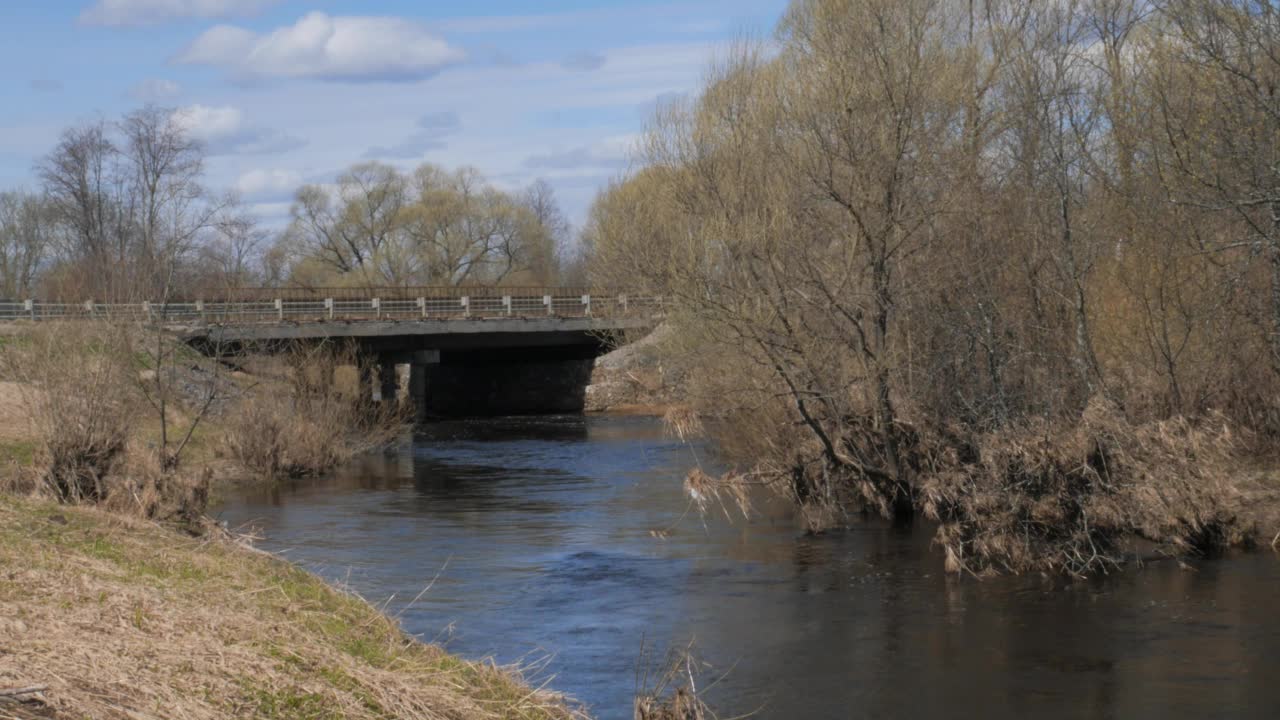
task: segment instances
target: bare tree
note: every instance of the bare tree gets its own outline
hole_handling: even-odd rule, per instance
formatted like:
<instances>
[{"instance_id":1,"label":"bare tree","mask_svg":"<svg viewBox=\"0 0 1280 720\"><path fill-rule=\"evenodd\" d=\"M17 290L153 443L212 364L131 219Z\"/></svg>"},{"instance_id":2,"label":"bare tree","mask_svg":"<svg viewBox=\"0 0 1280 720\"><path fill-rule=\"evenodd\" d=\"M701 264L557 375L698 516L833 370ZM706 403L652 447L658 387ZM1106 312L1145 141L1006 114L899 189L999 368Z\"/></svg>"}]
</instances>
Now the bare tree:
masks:
<instances>
[{"instance_id":1,"label":"bare tree","mask_svg":"<svg viewBox=\"0 0 1280 720\"><path fill-rule=\"evenodd\" d=\"M0 193L0 297L13 298L28 298L34 294L38 274L50 257L54 240L55 224L49 206L41 197L18 192Z\"/></svg>"}]
</instances>

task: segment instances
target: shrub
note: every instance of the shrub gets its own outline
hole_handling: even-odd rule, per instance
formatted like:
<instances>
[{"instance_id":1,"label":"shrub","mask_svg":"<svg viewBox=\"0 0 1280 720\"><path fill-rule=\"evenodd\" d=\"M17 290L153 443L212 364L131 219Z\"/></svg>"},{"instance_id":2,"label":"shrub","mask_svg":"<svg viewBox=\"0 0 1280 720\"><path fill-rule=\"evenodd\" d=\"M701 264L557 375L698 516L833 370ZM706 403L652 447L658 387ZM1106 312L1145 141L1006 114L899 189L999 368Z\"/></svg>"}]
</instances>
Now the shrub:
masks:
<instances>
[{"instance_id":1,"label":"shrub","mask_svg":"<svg viewBox=\"0 0 1280 720\"><path fill-rule=\"evenodd\" d=\"M107 497L107 481L124 457L137 409L137 399L125 332L120 328L104 323L45 324L31 330L28 341L8 347L0 357L0 367L6 377L18 383L26 412L37 438L36 464L42 484L62 502L99 501Z\"/></svg>"},{"instance_id":2,"label":"shrub","mask_svg":"<svg viewBox=\"0 0 1280 720\"><path fill-rule=\"evenodd\" d=\"M1095 398L1075 424L1032 422L1022 428L983 435L970 443L956 443L942 454L938 469L922 486L921 498L925 514L941 523L936 539L945 551L948 570L976 573L1039 570L1085 575L1120 565L1125 538L1136 536L1152 541L1171 554L1204 554L1246 541L1249 533L1233 511L1239 494L1229 476L1236 439L1220 415L1195 423L1183 418L1134 425L1110 402Z\"/></svg>"},{"instance_id":3,"label":"shrub","mask_svg":"<svg viewBox=\"0 0 1280 720\"><path fill-rule=\"evenodd\" d=\"M230 455L243 467L267 478L297 477L318 474L343 463L361 453L388 445L400 435L408 423L409 409L391 402L377 403L359 393L346 392L335 380L336 369L348 365L360 365L353 349L325 347L313 350L295 349L285 356L288 371L284 382L269 387L265 384L244 399L228 416L225 444Z\"/></svg>"}]
</instances>

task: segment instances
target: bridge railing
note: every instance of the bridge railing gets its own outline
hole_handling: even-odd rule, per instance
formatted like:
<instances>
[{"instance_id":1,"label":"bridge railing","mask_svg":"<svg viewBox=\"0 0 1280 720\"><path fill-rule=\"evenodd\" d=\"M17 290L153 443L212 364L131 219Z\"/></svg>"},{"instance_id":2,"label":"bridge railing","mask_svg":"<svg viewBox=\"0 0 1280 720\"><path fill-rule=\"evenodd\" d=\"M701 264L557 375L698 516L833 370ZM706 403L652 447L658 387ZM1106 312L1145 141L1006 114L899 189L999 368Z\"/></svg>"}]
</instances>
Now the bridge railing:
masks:
<instances>
[{"instance_id":1,"label":"bridge railing","mask_svg":"<svg viewBox=\"0 0 1280 720\"><path fill-rule=\"evenodd\" d=\"M342 297L279 298L208 302L204 301L119 303L50 303L35 301L0 301L0 322L27 321L31 322L86 319L147 322L221 324L337 321L411 321L468 319L621 317L658 314L663 310L661 297L651 296L571 294L562 289L546 294L521 294L490 292L496 288L478 295L464 294L358 298Z\"/></svg>"}]
</instances>

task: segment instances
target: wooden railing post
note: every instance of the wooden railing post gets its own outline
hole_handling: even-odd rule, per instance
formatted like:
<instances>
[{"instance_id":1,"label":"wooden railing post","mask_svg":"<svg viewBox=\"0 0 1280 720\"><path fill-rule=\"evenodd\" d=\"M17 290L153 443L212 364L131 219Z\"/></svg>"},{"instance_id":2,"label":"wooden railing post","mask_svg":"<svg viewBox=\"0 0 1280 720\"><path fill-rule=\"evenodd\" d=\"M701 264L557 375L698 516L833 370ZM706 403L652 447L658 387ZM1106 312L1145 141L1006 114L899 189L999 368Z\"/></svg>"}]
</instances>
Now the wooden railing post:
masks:
<instances>
[{"instance_id":1,"label":"wooden railing post","mask_svg":"<svg viewBox=\"0 0 1280 720\"><path fill-rule=\"evenodd\" d=\"M380 298L373 298L371 301L372 308L374 309L376 319L381 319L382 315L381 310Z\"/></svg>"},{"instance_id":2,"label":"wooden railing post","mask_svg":"<svg viewBox=\"0 0 1280 720\"><path fill-rule=\"evenodd\" d=\"M426 298L422 297L418 297L416 302L421 314L422 319L427 319L427 309Z\"/></svg>"},{"instance_id":3,"label":"wooden railing post","mask_svg":"<svg viewBox=\"0 0 1280 720\"><path fill-rule=\"evenodd\" d=\"M333 320L335 316L335 303L333 298L325 298L324 303L326 311L329 320Z\"/></svg>"},{"instance_id":4,"label":"wooden railing post","mask_svg":"<svg viewBox=\"0 0 1280 720\"><path fill-rule=\"evenodd\" d=\"M463 308L465 318L466 317L470 317L470 309L469 296L462 296L460 300Z\"/></svg>"},{"instance_id":5,"label":"wooden railing post","mask_svg":"<svg viewBox=\"0 0 1280 720\"><path fill-rule=\"evenodd\" d=\"M502 301L503 305L505 309L505 314L511 317L512 313L512 296L503 296Z\"/></svg>"},{"instance_id":6,"label":"wooden railing post","mask_svg":"<svg viewBox=\"0 0 1280 720\"><path fill-rule=\"evenodd\" d=\"M585 307L585 315L589 317L591 316L591 295L582 295L582 303Z\"/></svg>"},{"instance_id":7,"label":"wooden railing post","mask_svg":"<svg viewBox=\"0 0 1280 720\"><path fill-rule=\"evenodd\" d=\"M284 318L283 303L282 299L278 298L274 300L274 304L277 314L277 318L279 322L283 322Z\"/></svg>"},{"instance_id":8,"label":"wooden railing post","mask_svg":"<svg viewBox=\"0 0 1280 720\"><path fill-rule=\"evenodd\" d=\"M29 313L30 318L34 322L37 318L36 314L34 301L30 299L24 301L24 310Z\"/></svg>"},{"instance_id":9,"label":"wooden railing post","mask_svg":"<svg viewBox=\"0 0 1280 720\"><path fill-rule=\"evenodd\" d=\"M554 315L553 306L553 300L551 295L543 295L543 304L545 305L548 317Z\"/></svg>"},{"instance_id":10,"label":"wooden railing post","mask_svg":"<svg viewBox=\"0 0 1280 720\"><path fill-rule=\"evenodd\" d=\"M203 300L197 300L195 304L196 305L196 309L200 319L202 322L206 320L205 307Z\"/></svg>"}]
</instances>

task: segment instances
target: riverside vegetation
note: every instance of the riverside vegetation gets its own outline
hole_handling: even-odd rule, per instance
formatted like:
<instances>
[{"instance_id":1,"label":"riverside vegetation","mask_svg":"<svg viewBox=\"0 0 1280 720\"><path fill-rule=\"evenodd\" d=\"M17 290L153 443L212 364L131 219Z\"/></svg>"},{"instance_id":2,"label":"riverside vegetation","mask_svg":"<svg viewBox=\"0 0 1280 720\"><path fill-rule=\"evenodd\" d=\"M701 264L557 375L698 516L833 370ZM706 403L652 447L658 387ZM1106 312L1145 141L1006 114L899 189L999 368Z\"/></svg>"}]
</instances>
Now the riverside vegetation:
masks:
<instances>
[{"instance_id":1,"label":"riverside vegetation","mask_svg":"<svg viewBox=\"0 0 1280 720\"><path fill-rule=\"evenodd\" d=\"M644 137L637 168L598 197L586 231L588 269L594 284L630 286L666 297L672 334L663 345L667 360L686 369L690 413L701 417L737 470L721 478L690 476L697 497L743 498L745 486L761 484L792 499L815 529L841 523L853 511L932 519L950 570L975 574L1035 571L1088 576L1124 563L1132 538L1145 538L1168 554L1208 553L1273 537L1276 530L1253 511L1277 504L1272 464L1280 432L1280 17L1274 3L1246 0L1072 0L1039 4L1007 0L794 0L770 43L742 41L713 67L701 93L659 107Z\"/></svg>"},{"instance_id":2,"label":"riverside vegetation","mask_svg":"<svg viewBox=\"0 0 1280 720\"><path fill-rule=\"evenodd\" d=\"M6 612L1 624L0 686L38 690L0 701L0 711L11 717L180 718L573 718L583 714L562 696L526 685L518 669L464 661L401 633L394 618L215 525L202 514L211 492L229 477L312 474L399 437L406 415L393 407L376 409L330 379L358 359L342 348L300 350L275 358L241 359L254 373L232 372L145 328L91 323L41 325L5 339L0 355L9 417L0 433L0 561L7 570L0 589Z\"/></svg>"}]
</instances>

